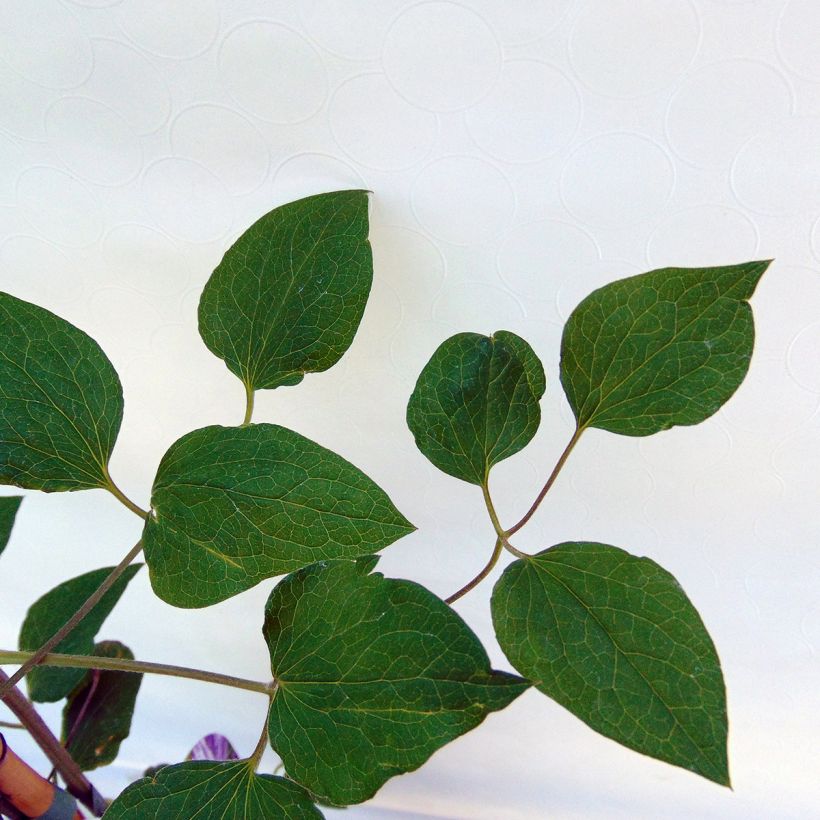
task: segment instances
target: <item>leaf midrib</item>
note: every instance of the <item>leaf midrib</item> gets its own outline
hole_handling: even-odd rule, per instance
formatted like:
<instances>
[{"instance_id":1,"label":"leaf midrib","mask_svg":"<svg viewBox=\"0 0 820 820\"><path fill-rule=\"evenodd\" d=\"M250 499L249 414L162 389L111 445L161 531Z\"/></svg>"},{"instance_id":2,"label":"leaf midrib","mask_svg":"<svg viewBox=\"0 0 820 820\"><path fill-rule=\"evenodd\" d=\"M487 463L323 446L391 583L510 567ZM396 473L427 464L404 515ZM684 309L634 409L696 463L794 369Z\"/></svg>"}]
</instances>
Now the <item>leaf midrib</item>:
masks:
<instances>
[{"instance_id":1,"label":"leaf midrib","mask_svg":"<svg viewBox=\"0 0 820 820\"><path fill-rule=\"evenodd\" d=\"M618 642L590 607L582 600L578 594L557 575L544 567L539 563L533 562L533 567L538 571L543 572L565 589L570 595L597 625L619 653L623 656L628 665L633 669L669 715L701 757L709 761L714 771L721 775L722 769L718 760L717 766L714 761L705 751L691 736L686 728L680 721L673 710L658 693L653 685L635 664L632 659L631 654L622 649ZM542 580L542 586L545 596L549 598L548 590ZM597 575L604 581L608 580L606 576Z\"/></svg>"}]
</instances>

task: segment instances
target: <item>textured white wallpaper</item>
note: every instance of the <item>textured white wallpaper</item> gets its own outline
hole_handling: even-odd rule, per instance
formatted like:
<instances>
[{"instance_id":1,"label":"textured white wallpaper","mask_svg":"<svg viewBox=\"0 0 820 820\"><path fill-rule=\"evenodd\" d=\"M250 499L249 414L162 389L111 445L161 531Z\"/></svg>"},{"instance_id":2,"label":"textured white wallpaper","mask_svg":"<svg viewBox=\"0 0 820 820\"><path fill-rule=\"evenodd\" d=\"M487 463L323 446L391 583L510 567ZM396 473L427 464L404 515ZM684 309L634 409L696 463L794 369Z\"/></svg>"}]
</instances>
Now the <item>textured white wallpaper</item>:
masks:
<instances>
[{"instance_id":1,"label":"textured white wallpaper","mask_svg":"<svg viewBox=\"0 0 820 820\"><path fill-rule=\"evenodd\" d=\"M358 338L338 366L295 387L257 395L257 418L289 425L354 461L386 489L419 531L386 550L379 567L447 596L483 566L493 542L478 490L436 471L415 449L403 415L416 375L436 346L452 332L508 329L526 337L544 361L549 381L540 433L526 451L495 469L494 490L502 521L515 521L528 506L572 430L557 374L561 325L580 297L609 280L663 265L707 265L775 257L753 300L759 335L749 377L725 409L703 424L637 440L589 431L520 544L530 550L569 539L601 540L652 557L676 575L700 611L721 654L729 693L732 792L605 741L535 690L437 754L418 772L392 780L372 802L328 817L509 819L556 818L810 818L820 804L820 515L820 48L820 6L812 0L496 0L293 0L0 0L0 288L63 315L98 339L123 377L127 412L111 470L128 493L145 506L155 466L172 441L194 427L242 420L242 386L198 339L195 313L200 289L231 240L267 209L309 193L356 186L372 189L373 293ZM139 536L139 521L101 491L49 496L28 492L2 563L0 646L13 647L26 606L65 576L116 563ZM140 658L268 677L260 614L272 582L203 612L176 611L155 598L141 572L101 634L127 642ZM111 795L153 763L178 760L207 731L223 731L243 754L254 748L266 704L258 697L194 682L145 680L133 729L117 764L93 777ZM491 636L487 583L457 604L500 668L510 668Z\"/></svg>"}]
</instances>

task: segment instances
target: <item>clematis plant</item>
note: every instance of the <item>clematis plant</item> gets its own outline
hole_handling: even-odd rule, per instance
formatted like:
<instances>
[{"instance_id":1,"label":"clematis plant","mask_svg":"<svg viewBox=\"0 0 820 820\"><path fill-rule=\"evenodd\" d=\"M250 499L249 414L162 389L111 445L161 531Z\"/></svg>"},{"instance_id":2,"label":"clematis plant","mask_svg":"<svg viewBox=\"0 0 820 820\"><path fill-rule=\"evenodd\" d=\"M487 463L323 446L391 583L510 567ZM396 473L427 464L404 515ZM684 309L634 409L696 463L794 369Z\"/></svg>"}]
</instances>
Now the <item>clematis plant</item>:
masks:
<instances>
[{"instance_id":1,"label":"clematis plant","mask_svg":"<svg viewBox=\"0 0 820 820\"><path fill-rule=\"evenodd\" d=\"M483 571L444 600L411 580L386 577L377 571L378 553L415 529L376 481L344 458L298 432L253 417L256 391L293 386L335 364L354 341L373 280L366 191L318 194L275 209L254 223L225 254L200 296L198 329L205 344L242 383L245 410L237 427L209 426L182 435L163 455L145 508L124 495L108 469L124 412L121 380L100 346L82 331L42 307L0 292L0 483L48 492L103 488L141 519L141 536L117 566L91 570L56 587L32 605L20 630L19 649L0 652L0 663L23 665L0 685L2 698L20 697L15 684L25 677L31 702L64 702L60 772L68 781L65 755L84 772L113 761L130 727L142 674L169 674L249 689L270 701L258 747L241 759L223 738L203 739L185 762L158 767L115 799L104 815L110 818L319 818L321 805L346 806L366 801L390 778L422 766L433 753L534 687L603 735L625 746L728 786L726 695L717 651L694 605L669 571L618 546L577 539L529 554L514 545L585 432L592 427L620 435L645 436L708 419L734 394L748 371L755 336L749 300L769 261L699 269L665 268L613 282L586 296L565 323L560 352L560 380L576 422L573 434L526 515L511 524L494 504L489 483L494 466L526 448L539 427L546 378L533 346L512 331L463 332L441 342L423 369L407 405L407 422L421 453L442 471L480 491L495 533ZM269 650L271 681L256 681L135 659L128 648L114 641L96 642L97 633L141 567L142 554L156 596L176 607L205 608L276 578L258 622ZM480 585L504 554L513 557L488 597L497 641L517 674L494 670L480 640L450 604ZM21 499L0 498L0 551L6 544ZM282 776L257 771L268 745L281 757Z\"/></svg>"}]
</instances>

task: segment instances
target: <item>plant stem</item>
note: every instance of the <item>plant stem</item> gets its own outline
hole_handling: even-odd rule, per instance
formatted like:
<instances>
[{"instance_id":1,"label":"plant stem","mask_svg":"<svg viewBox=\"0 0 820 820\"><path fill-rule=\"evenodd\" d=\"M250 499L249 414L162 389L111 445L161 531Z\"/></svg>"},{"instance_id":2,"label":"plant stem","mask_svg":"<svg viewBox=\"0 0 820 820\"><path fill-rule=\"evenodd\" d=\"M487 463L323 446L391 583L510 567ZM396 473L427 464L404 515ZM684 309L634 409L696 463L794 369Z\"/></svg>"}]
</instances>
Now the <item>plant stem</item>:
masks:
<instances>
[{"instance_id":1,"label":"plant stem","mask_svg":"<svg viewBox=\"0 0 820 820\"><path fill-rule=\"evenodd\" d=\"M261 734L256 746L248 762L254 773L257 769L268 745L268 736L267 711ZM269 692L269 695L272 701L272 693Z\"/></svg>"},{"instance_id":2,"label":"plant stem","mask_svg":"<svg viewBox=\"0 0 820 820\"><path fill-rule=\"evenodd\" d=\"M245 383L246 405L245 415L241 426L245 426L251 423L252 415L253 415L255 391L249 384Z\"/></svg>"},{"instance_id":3,"label":"plant stem","mask_svg":"<svg viewBox=\"0 0 820 820\"><path fill-rule=\"evenodd\" d=\"M107 483L106 488L128 509L144 520L148 518L148 512L140 507L128 498L116 484L111 477L108 471L107 465L103 465L103 470Z\"/></svg>"},{"instance_id":4,"label":"plant stem","mask_svg":"<svg viewBox=\"0 0 820 820\"><path fill-rule=\"evenodd\" d=\"M503 549L503 543L501 539L497 537L493 552L489 560L483 569L475 577L459 590L445 599L446 604L451 604L465 595L487 577L498 561Z\"/></svg>"},{"instance_id":5,"label":"plant stem","mask_svg":"<svg viewBox=\"0 0 820 820\"><path fill-rule=\"evenodd\" d=\"M9 677L0 669L0 678L7 690L3 697L5 703L17 717L65 781L68 791L85 805L97 816L101 816L106 803L80 769L78 765L63 747L25 696L13 685L9 685Z\"/></svg>"},{"instance_id":6,"label":"plant stem","mask_svg":"<svg viewBox=\"0 0 820 820\"><path fill-rule=\"evenodd\" d=\"M0 721L0 729L10 729L17 730L26 728L21 723L17 723L5 721Z\"/></svg>"},{"instance_id":7,"label":"plant stem","mask_svg":"<svg viewBox=\"0 0 820 820\"><path fill-rule=\"evenodd\" d=\"M486 478L482 485L482 489L486 507L499 541L501 542L502 546L518 558L529 558L527 554L520 551L510 544L508 540L508 533L504 531L501 525L489 492L488 483Z\"/></svg>"},{"instance_id":8,"label":"plant stem","mask_svg":"<svg viewBox=\"0 0 820 820\"><path fill-rule=\"evenodd\" d=\"M149 673L205 681L261 693L270 696L273 690L272 684L179 666L117 658L108 658L97 656L73 655L50 653L38 660L41 665L48 666L108 670L136 673ZM24 661L33 657L35 653L6 650L0 650L0 665Z\"/></svg>"},{"instance_id":9,"label":"plant stem","mask_svg":"<svg viewBox=\"0 0 820 820\"><path fill-rule=\"evenodd\" d=\"M0 699L4 698L8 690L15 685L77 626L94 607L139 554L142 550L142 542L140 539L116 567L110 573L97 589L55 634L33 653L25 653L28 659L8 680L0 686Z\"/></svg>"},{"instance_id":10,"label":"plant stem","mask_svg":"<svg viewBox=\"0 0 820 820\"><path fill-rule=\"evenodd\" d=\"M511 536L521 529L530 519L537 509L552 486L585 428L576 428L576 429L568 444L559 458L552 472L548 478L544 486L531 506L524 516L512 527L506 531L506 536Z\"/></svg>"}]
</instances>

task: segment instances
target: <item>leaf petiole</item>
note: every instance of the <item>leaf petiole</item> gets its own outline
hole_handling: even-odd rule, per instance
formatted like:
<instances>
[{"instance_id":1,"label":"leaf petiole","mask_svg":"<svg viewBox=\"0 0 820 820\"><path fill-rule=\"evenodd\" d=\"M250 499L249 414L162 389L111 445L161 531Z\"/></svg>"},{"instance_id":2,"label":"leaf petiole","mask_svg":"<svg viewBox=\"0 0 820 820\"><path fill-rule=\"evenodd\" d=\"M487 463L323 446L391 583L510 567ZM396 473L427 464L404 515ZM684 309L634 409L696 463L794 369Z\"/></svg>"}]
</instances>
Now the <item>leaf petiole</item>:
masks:
<instances>
[{"instance_id":1,"label":"leaf petiole","mask_svg":"<svg viewBox=\"0 0 820 820\"><path fill-rule=\"evenodd\" d=\"M521 519L512 527L506 531L506 536L511 536L517 532L529 521L551 488L573 449L580 438L585 428L577 427L568 444L562 453L541 491L529 509Z\"/></svg>"},{"instance_id":2,"label":"leaf petiole","mask_svg":"<svg viewBox=\"0 0 820 820\"><path fill-rule=\"evenodd\" d=\"M266 683L212 672L173 665L109 657L47 653L37 662L46 666L120 671L134 673L147 673L198 680L256 692L270 696L275 689L275 684ZM0 650L0 665L29 661L38 653L6 650Z\"/></svg>"},{"instance_id":3,"label":"leaf petiole","mask_svg":"<svg viewBox=\"0 0 820 820\"><path fill-rule=\"evenodd\" d=\"M255 390L249 383L245 382L244 383L246 398L246 408L244 418L241 426L245 426L251 423L254 407Z\"/></svg>"},{"instance_id":4,"label":"leaf petiole","mask_svg":"<svg viewBox=\"0 0 820 820\"><path fill-rule=\"evenodd\" d=\"M465 595L469 592L488 576L497 563L503 549L503 544L501 539L497 537L492 555L483 569L470 581L456 592L445 599L446 604L451 604Z\"/></svg>"},{"instance_id":5,"label":"leaf petiole","mask_svg":"<svg viewBox=\"0 0 820 820\"><path fill-rule=\"evenodd\" d=\"M148 512L137 505L123 493L110 476L107 465L103 465L102 470L106 480L106 489L128 509L144 520L148 518Z\"/></svg>"}]
</instances>

